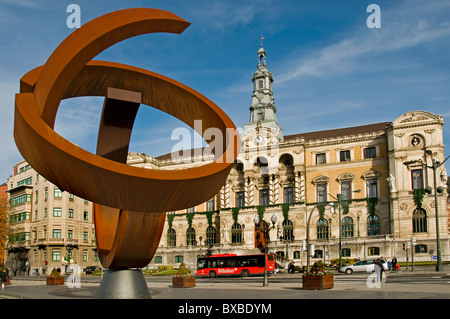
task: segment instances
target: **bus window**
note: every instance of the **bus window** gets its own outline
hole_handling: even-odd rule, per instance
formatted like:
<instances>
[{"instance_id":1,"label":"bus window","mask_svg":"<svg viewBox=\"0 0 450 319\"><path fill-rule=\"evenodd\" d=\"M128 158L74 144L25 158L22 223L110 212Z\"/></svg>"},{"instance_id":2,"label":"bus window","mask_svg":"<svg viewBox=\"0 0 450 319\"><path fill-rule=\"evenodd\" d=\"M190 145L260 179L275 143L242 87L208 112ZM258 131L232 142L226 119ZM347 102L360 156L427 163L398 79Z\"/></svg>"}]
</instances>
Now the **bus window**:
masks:
<instances>
[{"instance_id":1,"label":"bus window","mask_svg":"<svg viewBox=\"0 0 450 319\"><path fill-rule=\"evenodd\" d=\"M209 262L209 268L217 268L217 260L215 259L210 259Z\"/></svg>"},{"instance_id":2,"label":"bus window","mask_svg":"<svg viewBox=\"0 0 450 319\"><path fill-rule=\"evenodd\" d=\"M275 259L273 258L274 256L270 254L268 255L266 256L268 256L268 260L272 261L273 260Z\"/></svg>"},{"instance_id":3,"label":"bus window","mask_svg":"<svg viewBox=\"0 0 450 319\"><path fill-rule=\"evenodd\" d=\"M227 263L227 266L230 267L236 267L237 265L236 260L234 259L229 259Z\"/></svg>"},{"instance_id":4,"label":"bus window","mask_svg":"<svg viewBox=\"0 0 450 319\"><path fill-rule=\"evenodd\" d=\"M207 268L207 260L203 259L198 259L198 266L197 264L198 269Z\"/></svg>"}]
</instances>

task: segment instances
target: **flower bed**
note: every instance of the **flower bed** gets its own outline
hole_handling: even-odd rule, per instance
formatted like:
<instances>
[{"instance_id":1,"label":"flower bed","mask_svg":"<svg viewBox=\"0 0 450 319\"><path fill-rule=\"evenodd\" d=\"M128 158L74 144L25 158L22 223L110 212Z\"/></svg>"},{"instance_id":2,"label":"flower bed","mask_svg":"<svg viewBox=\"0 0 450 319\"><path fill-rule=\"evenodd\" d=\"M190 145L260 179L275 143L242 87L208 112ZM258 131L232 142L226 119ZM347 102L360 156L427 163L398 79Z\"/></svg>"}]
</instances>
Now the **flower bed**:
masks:
<instances>
[{"instance_id":1,"label":"flower bed","mask_svg":"<svg viewBox=\"0 0 450 319\"><path fill-rule=\"evenodd\" d=\"M195 277L191 275L191 271L190 270L186 268L184 263L181 263L180 268L179 268L176 276L172 278L172 286L175 288L185 288L194 287L195 285Z\"/></svg>"},{"instance_id":2,"label":"flower bed","mask_svg":"<svg viewBox=\"0 0 450 319\"><path fill-rule=\"evenodd\" d=\"M172 286L175 288L184 288L195 287L195 277L191 276L187 277L177 276L172 278Z\"/></svg>"},{"instance_id":3,"label":"flower bed","mask_svg":"<svg viewBox=\"0 0 450 319\"><path fill-rule=\"evenodd\" d=\"M303 276L302 281L303 285L303 289L308 290L319 290L330 289L334 288L334 278L333 274L325 270L325 265L321 261L314 263L314 264L310 271L306 272Z\"/></svg>"},{"instance_id":4,"label":"flower bed","mask_svg":"<svg viewBox=\"0 0 450 319\"><path fill-rule=\"evenodd\" d=\"M309 274L302 276L303 289L308 290L319 290L330 289L334 288L334 278L333 274Z\"/></svg>"}]
</instances>

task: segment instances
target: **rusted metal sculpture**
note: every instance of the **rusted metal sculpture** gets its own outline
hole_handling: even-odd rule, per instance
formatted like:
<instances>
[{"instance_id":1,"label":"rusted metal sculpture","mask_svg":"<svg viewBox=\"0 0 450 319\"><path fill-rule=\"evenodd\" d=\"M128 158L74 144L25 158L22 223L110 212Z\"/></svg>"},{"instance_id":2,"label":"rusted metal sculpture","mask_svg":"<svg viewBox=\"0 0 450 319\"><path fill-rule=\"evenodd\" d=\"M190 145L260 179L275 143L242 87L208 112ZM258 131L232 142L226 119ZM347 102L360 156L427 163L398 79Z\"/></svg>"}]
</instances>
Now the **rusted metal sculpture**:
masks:
<instances>
[{"instance_id":1,"label":"rusted metal sculpture","mask_svg":"<svg viewBox=\"0 0 450 319\"><path fill-rule=\"evenodd\" d=\"M14 136L18 149L31 166L44 177L61 189L94 202L94 217L98 252L103 266L107 268L139 268L147 265L155 253L164 224L165 212L192 207L213 197L220 190L239 152L240 141L233 123L217 105L196 91L174 80L152 72L131 66L110 62L91 60L97 55L110 46L122 40L142 34L158 32L181 33L189 26L188 22L170 12L146 8L135 8L113 12L90 21L72 33L58 46L45 64L32 70L22 77L20 84L20 94L16 95ZM222 133L223 152L216 153L214 162L197 167L181 170L157 170L126 166L126 161L131 132L138 107L141 103L157 108L181 120L194 129L194 120L202 120L201 135L209 128L218 128ZM106 96L101 119L96 155L84 150L57 134L53 128L60 100L79 96Z\"/></svg>"}]
</instances>

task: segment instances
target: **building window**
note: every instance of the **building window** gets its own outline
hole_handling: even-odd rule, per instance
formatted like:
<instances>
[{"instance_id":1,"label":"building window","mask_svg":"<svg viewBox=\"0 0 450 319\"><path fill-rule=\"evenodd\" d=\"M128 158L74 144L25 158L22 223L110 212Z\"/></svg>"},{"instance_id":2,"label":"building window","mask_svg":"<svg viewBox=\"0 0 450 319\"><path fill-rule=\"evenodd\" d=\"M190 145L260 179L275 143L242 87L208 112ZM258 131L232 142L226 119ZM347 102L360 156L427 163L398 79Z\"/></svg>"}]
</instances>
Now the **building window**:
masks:
<instances>
[{"instance_id":1,"label":"building window","mask_svg":"<svg viewBox=\"0 0 450 319\"><path fill-rule=\"evenodd\" d=\"M342 257L351 257L351 249L347 248L343 248L341 251Z\"/></svg>"},{"instance_id":2,"label":"building window","mask_svg":"<svg viewBox=\"0 0 450 319\"><path fill-rule=\"evenodd\" d=\"M412 188L415 189L423 189L423 182L422 169L414 169L411 171L412 183Z\"/></svg>"},{"instance_id":3,"label":"building window","mask_svg":"<svg viewBox=\"0 0 450 319\"><path fill-rule=\"evenodd\" d=\"M58 188L54 188L54 198L62 198L62 191Z\"/></svg>"},{"instance_id":4,"label":"building window","mask_svg":"<svg viewBox=\"0 0 450 319\"><path fill-rule=\"evenodd\" d=\"M421 244L417 245L415 245L415 253L427 253L427 245Z\"/></svg>"},{"instance_id":5,"label":"building window","mask_svg":"<svg viewBox=\"0 0 450 319\"><path fill-rule=\"evenodd\" d=\"M52 234L52 238L61 238L61 229L53 229Z\"/></svg>"},{"instance_id":6,"label":"building window","mask_svg":"<svg viewBox=\"0 0 450 319\"><path fill-rule=\"evenodd\" d=\"M68 239L73 239L73 230L69 229L68 232Z\"/></svg>"},{"instance_id":7,"label":"building window","mask_svg":"<svg viewBox=\"0 0 450 319\"><path fill-rule=\"evenodd\" d=\"M367 190L367 197L370 198L376 198L377 196L377 178L371 178L366 180Z\"/></svg>"},{"instance_id":8,"label":"building window","mask_svg":"<svg viewBox=\"0 0 450 319\"><path fill-rule=\"evenodd\" d=\"M320 154L316 154L316 164L318 165L322 164L326 164L326 153L318 153Z\"/></svg>"},{"instance_id":9,"label":"building window","mask_svg":"<svg viewBox=\"0 0 450 319\"><path fill-rule=\"evenodd\" d=\"M206 204L207 208L206 206L207 211L214 211L214 198L213 198L209 200L208 200Z\"/></svg>"},{"instance_id":10,"label":"building window","mask_svg":"<svg viewBox=\"0 0 450 319\"><path fill-rule=\"evenodd\" d=\"M263 206L267 206L269 204L268 191L267 189L264 189L260 190L260 205Z\"/></svg>"},{"instance_id":11,"label":"building window","mask_svg":"<svg viewBox=\"0 0 450 319\"><path fill-rule=\"evenodd\" d=\"M422 209L415 209L413 213L413 232L416 233L422 233L427 232L427 217L426 212L425 210L421 208Z\"/></svg>"},{"instance_id":12,"label":"building window","mask_svg":"<svg viewBox=\"0 0 450 319\"><path fill-rule=\"evenodd\" d=\"M294 201L293 187L285 187L284 190L284 203L293 203Z\"/></svg>"},{"instance_id":13,"label":"building window","mask_svg":"<svg viewBox=\"0 0 450 319\"><path fill-rule=\"evenodd\" d=\"M353 219L350 217L344 217L341 224L341 233L342 237L346 238L353 237L354 235L354 228Z\"/></svg>"},{"instance_id":14,"label":"building window","mask_svg":"<svg viewBox=\"0 0 450 319\"><path fill-rule=\"evenodd\" d=\"M73 218L74 217L74 213L73 209L68 209L68 218Z\"/></svg>"},{"instance_id":15,"label":"building window","mask_svg":"<svg viewBox=\"0 0 450 319\"><path fill-rule=\"evenodd\" d=\"M374 216L369 216L367 219L367 235L369 236L373 236L380 235L380 228L379 217L376 215L372 215Z\"/></svg>"},{"instance_id":16,"label":"building window","mask_svg":"<svg viewBox=\"0 0 450 319\"><path fill-rule=\"evenodd\" d=\"M344 151L340 151L340 162L350 161L350 150L346 150Z\"/></svg>"},{"instance_id":17,"label":"building window","mask_svg":"<svg viewBox=\"0 0 450 319\"><path fill-rule=\"evenodd\" d=\"M342 181L341 184L341 190L342 200L351 200L351 182L349 181Z\"/></svg>"},{"instance_id":18,"label":"building window","mask_svg":"<svg viewBox=\"0 0 450 319\"><path fill-rule=\"evenodd\" d=\"M376 158L376 148L374 147L369 147L364 149L364 157L365 159L369 159Z\"/></svg>"},{"instance_id":19,"label":"building window","mask_svg":"<svg viewBox=\"0 0 450 319\"><path fill-rule=\"evenodd\" d=\"M242 191L238 192L236 192L236 207L244 207L245 205L245 203L244 192Z\"/></svg>"},{"instance_id":20,"label":"building window","mask_svg":"<svg viewBox=\"0 0 450 319\"><path fill-rule=\"evenodd\" d=\"M87 251L84 250L83 253L83 257L82 257L84 262L88 261L88 255Z\"/></svg>"},{"instance_id":21,"label":"building window","mask_svg":"<svg viewBox=\"0 0 450 319\"><path fill-rule=\"evenodd\" d=\"M291 220L284 220L282 224L283 228L283 238L285 241L289 241L294 240L294 236L293 233L294 229L293 224Z\"/></svg>"},{"instance_id":22,"label":"building window","mask_svg":"<svg viewBox=\"0 0 450 319\"><path fill-rule=\"evenodd\" d=\"M329 224L327 220L325 219L319 219L317 223L317 239L328 239L329 237Z\"/></svg>"},{"instance_id":23,"label":"building window","mask_svg":"<svg viewBox=\"0 0 450 319\"><path fill-rule=\"evenodd\" d=\"M56 217L61 217L62 215L62 208L55 207L54 209L53 207L53 216Z\"/></svg>"},{"instance_id":24,"label":"building window","mask_svg":"<svg viewBox=\"0 0 450 319\"><path fill-rule=\"evenodd\" d=\"M167 230L167 246L171 247L175 247L176 245L176 231L172 228L171 228Z\"/></svg>"},{"instance_id":25,"label":"building window","mask_svg":"<svg viewBox=\"0 0 450 319\"><path fill-rule=\"evenodd\" d=\"M211 226L208 226L206 230L206 238L205 245L206 245L210 246L215 244L216 242L216 231L215 227Z\"/></svg>"},{"instance_id":26,"label":"building window","mask_svg":"<svg viewBox=\"0 0 450 319\"><path fill-rule=\"evenodd\" d=\"M83 239L86 243L88 240L88 233L89 232L85 231L83 233Z\"/></svg>"},{"instance_id":27,"label":"building window","mask_svg":"<svg viewBox=\"0 0 450 319\"><path fill-rule=\"evenodd\" d=\"M313 258L323 258L323 251L321 250L316 250L315 249Z\"/></svg>"},{"instance_id":28,"label":"building window","mask_svg":"<svg viewBox=\"0 0 450 319\"><path fill-rule=\"evenodd\" d=\"M232 243L242 243L242 226L238 223L234 223L232 226L231 231Z\"/></svg>"},{"instance_id":29,"label":"building window","mask_svg":"<svg viewBox=\"0 0 450 319\"><path fill-rule=\"evenodd\" d=\"M162 264L162 256L155 256L154 259L154 263L157 264Z\"/></svg>"},{"instance_id":30,"label":"building window","mask_svg":"<svg viewBox=\"0 0 450 319\"><path fill-rule=\"evenodd\" d=\"M196 246L196 233L194 228L193 227L189 227L186 232L186 242L187 246Z\"/></svg>"},{"instance_id":31,"label":"building window","mask_svg":"<svg viewBox=\"0 0 450 319\"><path fill-rule=\"evenodd\" d=\"M300 251L294 251L293 256L294 259L301 259L302 252Z\"/></svg>"},{"instance_id":32,"label":"building window","mask_svg":"<svg viewBox=\"0 0 450 319\"><path fill-rule=\"evenodd\" d=\"M326 202L327 200L327 184L325 183L318 183L320 184L316 184L317 198L317 202Z\"/></svg>"},{"instance_id":33,"label":"building window","mask_svg":"<svg viewBox=\"0 0 450 319\"><path fill-rule=\"evenodd\" d=\"M89 221L89 215L87 211L84 211L83 215L83 219L87 221L88 219Z\"/></svg>"},{"instance_id":34,"label":"building window","mask_svg":"<svg viewBox=\"0 0 450 319\"><path fill-rule=\"evenodd\" d=\"M380 255L380 248L378 247L369 247L368 250L368 255L371 256Z\"/></svg>"},{"instance_id":35,"label":"building window","mask_svg":"<svg viewBox=\"0 0 450 319\"><path fill-rule=\"evenodd\" d=\"M183 261L183 256L177 255L179 256L175 256L175 263L182 263Z\"/></svg>"},{"instance_id":36,"label":"building window","mask_svg":"<svg viewBox=\"0 0 450 319\"><path fill-rule=\"evenodd\" d=\"M61 252L59 250L56 250L52 251L52 261L61 261Z\"/></svg>"}]
</instances>

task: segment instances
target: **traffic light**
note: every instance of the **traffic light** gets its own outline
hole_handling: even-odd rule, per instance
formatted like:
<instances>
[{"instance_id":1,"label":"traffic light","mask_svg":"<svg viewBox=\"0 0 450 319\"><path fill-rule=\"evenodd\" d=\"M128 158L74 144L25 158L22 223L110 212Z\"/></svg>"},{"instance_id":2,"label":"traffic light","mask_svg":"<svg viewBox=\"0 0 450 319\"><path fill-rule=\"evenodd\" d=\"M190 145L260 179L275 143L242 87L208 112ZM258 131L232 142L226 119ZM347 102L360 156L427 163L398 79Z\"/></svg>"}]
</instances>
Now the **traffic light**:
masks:
<instances>
[{"instance_id":1,"label":"traffic light","mask_svg":"<svg viewBox=\"0 0 450 319\"><path fill-rule=\"evenodd\" d=\"M403 251L406 251L406 243L403 243Z\"/></svg>"}]
</instances>

